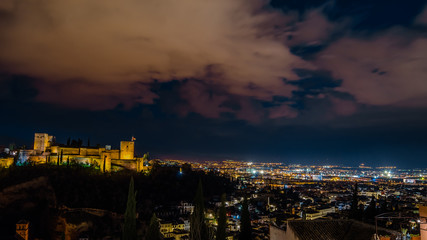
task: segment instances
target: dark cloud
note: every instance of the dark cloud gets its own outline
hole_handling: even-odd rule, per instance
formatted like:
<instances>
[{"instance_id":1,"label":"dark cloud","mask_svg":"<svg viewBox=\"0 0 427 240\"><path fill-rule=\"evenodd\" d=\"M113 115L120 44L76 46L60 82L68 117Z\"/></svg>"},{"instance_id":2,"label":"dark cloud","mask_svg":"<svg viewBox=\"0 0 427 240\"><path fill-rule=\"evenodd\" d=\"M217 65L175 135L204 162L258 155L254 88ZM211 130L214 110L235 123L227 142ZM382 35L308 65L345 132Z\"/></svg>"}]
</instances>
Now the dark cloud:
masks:
<instances>
[{"instance_id":1,"label":"dark cloud","mask_svg":"<svg viewBox=\"0 0 427 240\"><path fill-rule=\"evenodd\" d=\"M427 112L421 109L408 110L389 107L365 107L351 115L343 115L327 118L330 111L330 97L351 100L351 96L334 93L330 93L322 99L309 99L308 108L312 110L295 118L285 118L286 124L276 118L254 125L235 118L223 118L211 119L192 113L178 117L163 106L177 106L168 102L185 104L178 93L173 97L173 92L180 92L170 83L164 83L156 92L160 97L151 105L136 105L130 109L119 109L96 111L89 111L76 109L72 110L48 104L33 102L19 102L9 101L2 107L2 111L8 113L8 118L0 117L0 126L2 126L2 137L13 136L20 138L13 141L31 146L33 132L48 132L57 136L59 141L64 142L69 136L86 139L90 137L93 144L112 144L117 148L119 140L126 140L133 135L137 137L137 154L149 151L155 157L203 160L210 159L235 159L249 161L282 161L290 163L330 163L354 165L362 162L373 165L390 164L406 167L423 166L427 131L425 124ZM10 138L5 139L3 144L9 143ZM169 96L171 100L167 100L164 96Z\"/></svg>"},{"instance_id":2,"label":"dark cloud","mask_svg":"<svg viewBox=\"0 0 427 240\"><path fill-rule=\"evenodd\" d=\"M167 157L210 158L235 158L243 160L273 160L291 162L353 162L389 163L400 161L403 165L409 157L412 165L422 164L421 158L425 156L427 108L426 56L427 44L427 9L424 1L319 1L287 1L256 2L220 0L216 1L140 1L126 0L119 3L100 1L45 1L41 2L6 0L0 2L0 102L5 117L0 118L2 130L0 140L12 139L31 145L32 132L50 132L65 141L68 136L87 138L102 144L116 143L127 136L137 135L139 152L148 151Z\"/></svg>"},{"instance_id":3,"label":"dark cloud","mask_svg":"<svg viewBox=\"0 0 427 240\"><path fill-rule=\"evenodd\" d=\"M15 101L22 102L33 100L38 94L38 90L34 86L35 79L27 76L20 75L16 75L0 74L0 99L11 101Z\"/></svg>"},{"instance_id":4,"label":"dark cloud","mask_svg":"<svg viewBox=\"0 0 427 240\"><path fill-rule=\"evenodd\" d=\"M427 51L427 40L424 33L415 33L410 30L401 28L394 28L367 39L345 37L335 42L319 54L316 61L318 65L333 72L333 76L343 80L340 90L351 93L361 103L375 105L395 105L405 102L411 105L410 102L423 96L427 96L427 82L424 80L427 75L426 68L427 58L421 53Z\"/></svg>"},{"instance_id":5,"label":"dark cloud","mask_svg":"<svg viewBox=\"0 0 427 240\"><path fill-rule=\"evenodd\" d=\"M290 49L290 50L293 54L301 57L304 59L308 60L312 60L315 56L316 54L320 52L326 48L326 45L316 45L302 44L300 45L292 46Z\"/></svg>"},{"instance_id":6,"label":"dark cloud","mask_svg":"<svg viewBox=\"0 0 427 240\"><path fill-rule=\"evenodd\" d=\"M77 108L95 110L113 109L119 105L129 108L135 104L139 103L148 104L152 104L154 99L159 97L150 91L150 84L143 82L135 82L127 84L115 83L109 83L95 82L85 79L70 79L70 80L58 82L42 81L38 81L36 85L39 91L39 94L36 99L41 102L51 103L71 108Z\"/></svg>"},{"instance_id":7,"label":"dark cloud","mask_svg":"<svg viewBox=\"0 0 427 240\"><path fill-rule=\"evenodd\" d=\"M321 71L316 71L304 69L294 69L294 71L301 79L294 81L289 81L286 83L297 86L300 88L307 90L318 90L331 89L341 86L342 80L337 79L333 79L331 72L325 71L319 70Z\"/></svg>"},{"instance_id":8,"label":"dark cloud","mask_svg":"<svg viewBox=\"0 0 427 240\"><path fill-rule=\"evenodd\" d=\"M139 103L152 103L157 95L148 93L143 86L149 84L154 80L161 82L190 79L200 79L226 86L229 94L265 100L271 99L271 94L291 94L292 88L281 83L282 78L296 79L291 69L295 67L310 67L310 64L290 53L287 47L269 31L277 26L285 25L294 18L285 16L272 9L267 9L261 4L248 4L240 0L231 2L226 0L211 2L203 2L192 0L179 2L167 0L161 3L148 0L140 1L127 0L119 3L107 3L103 1L86 2L69 0L60 2L50 0L42 2L8 0L1 7L2 11L10 14L10 20L1 27L0 48L0 61L8 72L33 76L44 80L39 101L52 102L70 107L81 107L86 106L91 109L111 108L122 102L128 105ZM144 99L135 98L135 82L143 93ZM72 96L67 95L58 102L58 91L65 95L64 89L70 89ZM247 88L249 84L257 85L257 89ZM188 9L193 9L193 14L188 14ZM84 104L79 99L88 99ZM194 108L199 103L193 102ZM219 114L212 114L215 118Z\"/></svg>"},{"instance_id":9,"label":"dark cloud","mask_svg":"<svg viewBox=\"0 0 427 240\"><path fill-rule=\"evenodd\" d=\"M334 5L329 5L332 7L328 9L327 13L332 21L340 21L346 18L352 18L352 25L353 30L361 31L364 30L371 31L376 31L386 29L398 25L408 26L412 24L417 15L422 11L426 4L426 0L414 0L409 4L403 1L385 1L387 0L373 1L366 0L358 1L351 1L337 0Z\"/></svg>"},{"instance_id":10,"label":"dark cloud","mask_svg":"<svg viewBox=\"0 0 427 240\"><path fill-rule=\"evenodd\" d=\"M379 0L375 1L365 0L354 1L342 0L311 0L305 1L271 0L271 6L281 9L287 12L298 11L302 17L314 9L322 9L322 13L332 22L341 22L345 21L350 24L348 26L353 31L366 34L374 33L379 30L383 30L397 25L410 26L416 18L423 10L427 2L424 0L414 0L409 3L404 1L392 0Z\"/></svg>"}]
</instances>

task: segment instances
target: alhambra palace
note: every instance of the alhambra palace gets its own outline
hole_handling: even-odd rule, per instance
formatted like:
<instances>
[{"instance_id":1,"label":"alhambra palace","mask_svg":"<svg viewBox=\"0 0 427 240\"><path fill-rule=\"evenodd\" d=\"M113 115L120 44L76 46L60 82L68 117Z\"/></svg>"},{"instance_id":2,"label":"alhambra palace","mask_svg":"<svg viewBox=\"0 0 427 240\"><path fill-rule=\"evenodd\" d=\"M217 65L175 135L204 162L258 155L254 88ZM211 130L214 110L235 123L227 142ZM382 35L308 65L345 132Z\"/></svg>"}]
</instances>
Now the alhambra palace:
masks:
<instances>
[{"instance_id":1,"label":"alhambra palace","mask_svg":"<svg viewBox=\"0 0 427 240\"><path fill-rule=\"evenodd\" d=\"M121 141L120 144L120 149L111 149L111 145L106 145L105 147L73 146L55 143L55 137L45 133L35 133L34 140L34 148L30 150L21 150L16 153L18 158L0 158L0 165L7 167L13 164L15 160L17 165L32 164L54 164L58 165L73 164L78 164L98 167L103 172L114 171L124 169L134 170L139 172L144 170L144 158L135 157L134 152L134 141Z\"/></svg>"}]
</instances>

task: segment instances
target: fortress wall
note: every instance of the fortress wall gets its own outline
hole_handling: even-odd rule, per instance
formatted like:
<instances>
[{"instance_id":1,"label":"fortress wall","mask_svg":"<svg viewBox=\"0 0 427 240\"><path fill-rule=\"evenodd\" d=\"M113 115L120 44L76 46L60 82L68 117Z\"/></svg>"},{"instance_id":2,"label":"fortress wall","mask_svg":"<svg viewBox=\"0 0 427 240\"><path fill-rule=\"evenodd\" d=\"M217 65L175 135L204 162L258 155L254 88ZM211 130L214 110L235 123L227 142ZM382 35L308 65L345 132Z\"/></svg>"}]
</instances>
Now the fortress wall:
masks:
<instances>
[{"instance_id":1,"label":"fortress wall","mask_svg":"<svg viewBox=\"0 0 427 240\"><path fill-rule=\"evenodd\" d=\"M137 161L133 160L114 159L113 159L112 158L111 163L112 165L116 165L122 167L126 169L133 170L137 171Z\"/></svg>"},{"instance_id":2,"label":"fortress wall","mask_svg":"<svg viewBox=\"0 0 427 240\"><path fill-rule=\"evenodd\" d=\"M53 153L57 154L60 150L59 151L59 146L53 146L50 148L51 152L52 153Z\"/></svg>"},{"instance_id":3,"label":"fortress wall","mask_svg":"<svg viewBox=\"0 0 427 240\"><path fill-rule=\"evenodd\" d=\"M88 149L86 148L80 148L79 150L79 154L83 156L87 156L88 154Z\"/></svg>"},{"instance_id":4,"label":"fortress wall","mask_svg":"<svg viewBox=\"0 0 427 240\"><path fill-rule=\"evenodd\" d=\"M70 155L70 154L79 155L79 148L65 147L60 147L59 150L58 154L62 153L61 152L65 155L65 154Z\"/></svg>"},{"instance_id":5,"label":"fortress wall","mask_svg":"<svg viewBox=\"0 0 427 240\"><path fill-rule=\"evenodd\" d=\"M107 153L109 153L112 159L120 159L120 151L118 150L106 150Z\"/></svg>"},{"instance_id":6,"label":"fortress wall","mask_svg":"<svg viewBox=\"0 0 427 240\"><path fill-rule=\"evenodd\" d=\"M48 156L43 156L37 155L39 156L30 156L29 159L30 162L41 164L46 163L47 159Z\"/></svg>"},{"instance_id":7,"label":"fortress wall","mask_svg":"<svg viewBox=\"0 0 427 240\"><path fill-rule=\"evenodd\" d=\"M121 141L120 144L120 159L134 159L134 142L132 141Z\"/></svg>"},{"instance_id":8,"label":"fortress wall","mask_svg":"<svg viewBox=\"0 0 427 240\"><path fill-rule=\"evenodd\" d=\"M99 153L103 151L100 151L100 149L106 149L104 148L88 148L86 149L87 153L86 155L94 156L98 156L102 155Z\"/></svg>"},{"instance_id":9,"label":"fortress wall","mask_svg":"<svg viewBox=\"0 0 427 240\"><path fill-rule=\"evenodd\" d=\"M100 158L98 157L94 157L79 155L73 155L63 154L62 158L62 162L60 155L59 158L60 164L67 164L68 158L70 162L71 163L75 163L92 165L98 162ZM48 163L55 164L56 164L58 160L58 156L56 155L50 155L52 156L48 156ZM95 160L98 159L98 161Z\"/></svg>"},{"instance_id":10,"label":"fortress wall","mask_svg":"<svg viewBox=\"0 0 427 240\"><path fill-rule=\"evenodd\" d=\"M14 162L14 158L12 157L8 157L10 158L0 158L0 167L6 168L10 167L13 163Z\"/></svg>"}]
</instances>

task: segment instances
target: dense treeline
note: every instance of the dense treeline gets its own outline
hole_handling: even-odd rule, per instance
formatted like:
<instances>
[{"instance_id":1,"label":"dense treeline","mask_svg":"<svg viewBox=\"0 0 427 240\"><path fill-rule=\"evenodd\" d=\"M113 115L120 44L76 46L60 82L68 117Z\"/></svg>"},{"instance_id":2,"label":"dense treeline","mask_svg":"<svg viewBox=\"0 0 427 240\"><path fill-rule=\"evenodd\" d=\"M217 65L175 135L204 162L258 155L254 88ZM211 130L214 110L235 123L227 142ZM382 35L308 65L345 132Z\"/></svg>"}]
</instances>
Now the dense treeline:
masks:
<instances>
[{"instance_id":1,"label":"dense treeline","mask_svg":"<svg viewBox=\"0 0 427 240\"><path fill-rule=\"evenodd\" d=\"M137 193L137 212L149 219L155 206L162 205L166 205L183 201L192 202L197 188L197 183L202 180L204 187L204 193L207 198L224 193L230 193L232 190L232 186L228 179L217 176L214 174L206 174L202 172L195 172L188 168L184 168L181 175L178 167L155 167L149 174L137 173L129 171L123 171L104 174L93 168L76 165L72 166L62 166L40 165L38 166L31 166L15 167L0 170L0 191L6 187L21 183L42 176L47 176L55 192L58 206L63 205L70 207L82 207L97 208L109 210L119 213L124 213L126 205L129 180L133 175L135 183L135 190Z\"/></svg>"}]
</instances>

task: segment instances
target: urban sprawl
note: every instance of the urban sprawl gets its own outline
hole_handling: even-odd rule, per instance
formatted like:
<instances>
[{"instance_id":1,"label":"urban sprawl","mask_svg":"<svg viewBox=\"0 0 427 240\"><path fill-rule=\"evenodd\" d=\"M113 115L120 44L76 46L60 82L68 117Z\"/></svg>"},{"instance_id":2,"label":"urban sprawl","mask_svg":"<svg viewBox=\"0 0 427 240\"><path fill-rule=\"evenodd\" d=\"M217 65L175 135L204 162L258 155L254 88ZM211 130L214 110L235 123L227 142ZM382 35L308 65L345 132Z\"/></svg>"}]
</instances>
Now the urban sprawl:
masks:
<instances>
[{"instance_id":1,"label":"urban sprawl","mask_svg":"<svg viewBox=\"0 0 427 240\"><path fill-rule=\"evenodd\" d=\"M221 195L210 196L205 207L205 219L208 226L215 232L218 225L218 211L222 204L225 206L227 219L226 223L226 239L238 239L241 231L242 211L246 200L250 215L251 239L313 239L309 236L329 236L322 239L426 239L427 195L427 169L399 169L393 166L373 167L361 164L357 167L333 166L308 166L296 164L247 162L230 160L201 162L165 159L149 159L148 154L141 158L134 156L134 140L121 142L121 149L115 150L110 146L100 147L83 146L81 142L76 141L65 144L56 144L48 134L35 134L34 150L1 148L0 166L4 168L28 164L65 165L72 163L91 166L103 172L113 172L127 169L149 175L153 168L164 168L175 169L177 176L184 176L189 170L226 178L233 185L234 191L221 200ZM161 236L165 239L190 239L191 231L191 216L195 208L195 202L187 201L180 201L156 206L153 211L158 219ZM65 239L88 235L89 226L79 228L74 226L64 217L61 231L65 232ZM119 214L100 209L74 209L62 206L61 211L68 213L75 211L81 211L94 216L108 216L113 219L123 217ZM16 224L16 233L28 238L29 221L21 221ZM3 189L0 196L6 194L7 189Z\"/></svg>"}]
</instances>

